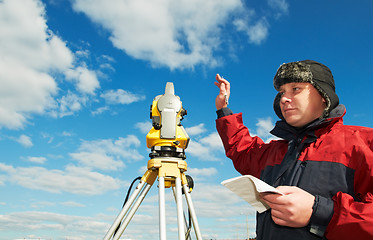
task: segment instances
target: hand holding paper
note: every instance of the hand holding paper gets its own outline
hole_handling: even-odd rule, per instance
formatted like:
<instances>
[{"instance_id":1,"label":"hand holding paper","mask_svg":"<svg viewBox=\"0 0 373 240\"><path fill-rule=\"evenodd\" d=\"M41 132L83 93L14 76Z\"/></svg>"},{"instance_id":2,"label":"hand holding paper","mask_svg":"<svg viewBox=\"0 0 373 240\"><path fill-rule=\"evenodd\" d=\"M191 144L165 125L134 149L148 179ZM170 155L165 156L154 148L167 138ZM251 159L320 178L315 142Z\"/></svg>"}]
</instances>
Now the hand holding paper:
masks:
<instances>
[{"instance_id":1,"label":"hand holding paper","mask_svg":"<svg viewBox=\"0 0 373 240\"><path fill-rule=\"evenodd\" d=\"M259 213L263 212L270 208L259 196L260 193L271 193L284 195L275 188L271 186L259 179L253 176L249 175L242 176L226 180L220 183L242 198L255 208Z\"/></svg>"},{"instance_id":2,"label":"hand holding paper","mask_svg":"<svg viewBox=\"0 0 373 240\"><path fill-rule=\"evenodd\" d=\"M312 208L314 203L315 197L311 194L307 192L302 189L295 186L279 186L277 189L281 191L285 195L269 194L265 194L261 195L261 199L267 203L271 209L271 215L274 222L279 225L291 227L304 227L309 223L313 210Z\"/></svg>"}]
</instances>

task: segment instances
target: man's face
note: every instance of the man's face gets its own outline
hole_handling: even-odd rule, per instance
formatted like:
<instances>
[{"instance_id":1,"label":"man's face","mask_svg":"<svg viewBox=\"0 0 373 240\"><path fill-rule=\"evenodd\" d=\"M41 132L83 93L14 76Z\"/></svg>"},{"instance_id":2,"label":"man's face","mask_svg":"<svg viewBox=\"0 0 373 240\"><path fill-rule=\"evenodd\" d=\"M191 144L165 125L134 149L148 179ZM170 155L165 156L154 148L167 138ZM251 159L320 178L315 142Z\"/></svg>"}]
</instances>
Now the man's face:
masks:
<instances>
[{"instance_id":1,"label":"man's face","mask_svg":"<svg viewBox=\"0 0 373 240\"><path fill-rule=\"evenodd\" d=\"M279 92L281 93L280 104L280 108L283 116L286 122L290 125L296 127L300 127L304 126L309 123L318 118L322 115L324 110L326 106L326 102L324 98L322 98L318 91L309 83L288 83L281 86Z\"/></svg>"}]
</instances>

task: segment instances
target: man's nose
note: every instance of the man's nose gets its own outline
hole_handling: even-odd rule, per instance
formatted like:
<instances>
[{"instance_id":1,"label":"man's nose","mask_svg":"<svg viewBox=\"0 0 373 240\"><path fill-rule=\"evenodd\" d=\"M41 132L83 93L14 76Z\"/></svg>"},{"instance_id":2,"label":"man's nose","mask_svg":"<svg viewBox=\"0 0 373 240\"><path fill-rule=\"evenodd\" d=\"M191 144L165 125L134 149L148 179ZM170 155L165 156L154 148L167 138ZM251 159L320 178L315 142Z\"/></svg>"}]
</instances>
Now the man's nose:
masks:
<instances>
[{"instance_id":1,"label":"man's nose","mask_svg":"<svg viewBox=\"0 0 373 240\"><path fill-rule=\"evenodd\" d=\"M280 99L280 102L284 104L284 103L289 102L291 102L291 96L289 94L283 93Z\"/></svg>"}]
</instances>

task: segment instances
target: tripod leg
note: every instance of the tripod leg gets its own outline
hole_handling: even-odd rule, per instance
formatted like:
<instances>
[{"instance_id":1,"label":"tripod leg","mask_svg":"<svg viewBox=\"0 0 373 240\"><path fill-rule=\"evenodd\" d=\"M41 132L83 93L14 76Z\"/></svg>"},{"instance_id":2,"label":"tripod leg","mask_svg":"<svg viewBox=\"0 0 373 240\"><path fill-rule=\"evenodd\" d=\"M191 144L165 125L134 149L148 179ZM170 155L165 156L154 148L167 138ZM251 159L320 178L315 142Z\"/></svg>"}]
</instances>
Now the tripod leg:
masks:
<instances>
[{"instance_id":1,"label":"tripod leg","mask_svg":"<svg viewBox=\"0 0 373 240\"><path fill-rule=\"evenodd\" d=\"M192 220L194 227L195 232L196 234L197 240L202 240L202 238L199 227L197 219L195 212L193 203L192 202L191 196L190 196L188 184L184 184L183 187L185 195L189 210Z\"/></svg>"},{"instance_id":2,"label":"tripod leg","mask_svg":"<svg viewBox=\"0 0 373 240\"><path fill-rule=\"evenodd\" d=\"M181 182L181 178L177 177L175 180L176 196L177 214L178 226L179 240L185 240L184 223L183 213L182 198Z\"/></svg>"},{"instance_id":3,"label":"tripod leg","mask_svg":"<svg viewBox=\"0 0 373 240\"><path fill-rule=\"evenodd\" d=\"M166 240L166 224L165 205L165 182L164 177L158 177L159 183L159 228L160 240Z\"/></svg>"},{"instance_id":4,"label":"tripod leg","mask_svg":"<svg viewBox=\"0 0 373 240\"><path fill-rule=\"evenodd\" d=\"M186 234L185 233L186 239L191 240L189 232L191 230L188 230L188 224L187 219L184 212L183 211L184 219L184 231ZM176 190L174 186L173 188L172 188L175 201L175 202L177 201L176 194Z\"/></svg>"},{"instance_id":5,"label":"tripod leg","mask_svg":"<svg viewBox=\"0 0 373 240\"><path fill-rule=\"evenodd\" d=\"M120 227L115 235L114 234L113 240L118 240L121 236L131 220L137 210L144 199L146 195L149 191L152 185L148 184L147 184L134 204L132 208L128 214L124 219Z\"/></svg>"},{"instance_id":6,"label":"tripod leg","mask_svg":"<svg viewBox=\"0 0 373 240\"><path fill-rule=\"evenodd\" d=\"M108 231L104 238L104 240L109 240L114 233L115 229L118 227L121 222L123 218L126 214L132 204L136 198L139 194L146 182L144 181L140 181L140 182L133 193L130 197L125 205L115 220L111 227Z\"/></svg>"}]
</instances>

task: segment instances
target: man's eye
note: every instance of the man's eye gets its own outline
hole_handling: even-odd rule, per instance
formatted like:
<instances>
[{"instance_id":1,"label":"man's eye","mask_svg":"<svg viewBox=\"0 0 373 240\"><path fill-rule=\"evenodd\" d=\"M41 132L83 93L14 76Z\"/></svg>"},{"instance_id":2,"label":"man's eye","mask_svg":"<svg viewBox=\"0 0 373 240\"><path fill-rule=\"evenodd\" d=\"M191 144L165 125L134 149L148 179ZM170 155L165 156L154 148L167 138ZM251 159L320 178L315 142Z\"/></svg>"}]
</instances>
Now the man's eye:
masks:
<instances>
[{"instance_id":1,"label":"man's eye","mask_svg":"<svg viewBox=\"0 0 373 240\"><path fill-rule=\"evenodd\" d=\"M301 89L299 87L295 87L294 86L293 91L297 91Z\"/></svg>"}]
</instances>

